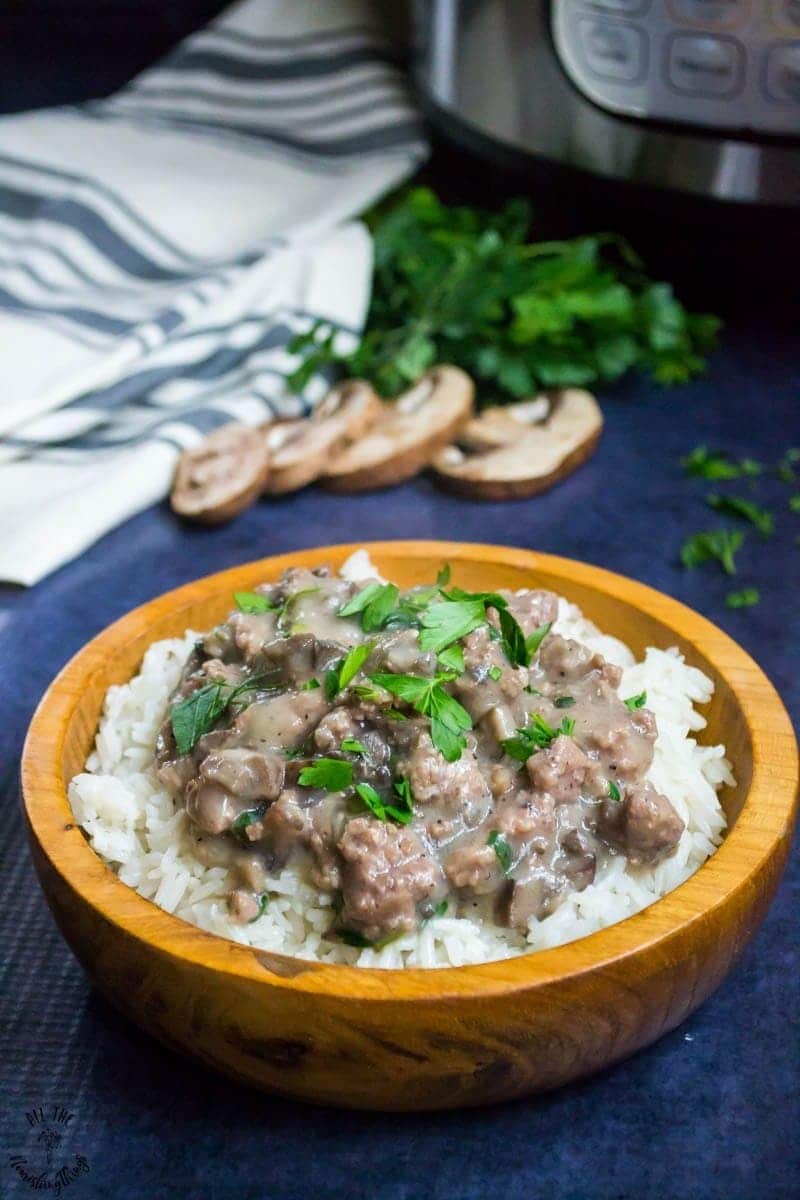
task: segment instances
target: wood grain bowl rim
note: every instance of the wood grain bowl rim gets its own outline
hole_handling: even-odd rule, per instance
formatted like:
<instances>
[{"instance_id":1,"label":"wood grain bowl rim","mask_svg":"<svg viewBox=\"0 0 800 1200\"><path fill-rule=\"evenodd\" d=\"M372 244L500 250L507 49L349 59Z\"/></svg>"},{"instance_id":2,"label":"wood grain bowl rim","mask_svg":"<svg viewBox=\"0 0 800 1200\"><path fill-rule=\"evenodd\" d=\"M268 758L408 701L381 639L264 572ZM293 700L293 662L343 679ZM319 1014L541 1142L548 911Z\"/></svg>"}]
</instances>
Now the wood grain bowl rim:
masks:
<instances>
[{"instance_id":1,"label":"wood grain bowl rim","mask_svg":"<svg viewBox=\"0 0 800 1200\"><path fill-rule=\"evenodd\" d=\"M30 831L52 868L84 902L125 933L162 954L273 987L372 1002L406 1000L416 1003L525 991L595 972L657 945L666 950L691 926L750 891L774 854L788 843L797 807L798 777L797 747L789 717L772 685L753 659L723 631L690 608L648 586L602 568L558 556L498 545L433 541L384 541L318 547L268 557L211 574L154 598L114 622L83 647L57 675L35 711L24 746L21 768L23 800ZM318 963L242 945L204 931L164 911L120 881L92 849L76 823L69 804L62 766L66 734L87 680L104 673L119 646L148 634L154 615L189 608L202 597L231 592L277 576L288 566L338 565L363 545L385 569L387 560L429 558L431 563L477 561L550 576L596 591L657 618L724 679L744 714L752 749L752 778L742 809L721 846L687 881L638 914L566 945L489 963L456 967L385 969Z\"/></svg>"}]
</instances>

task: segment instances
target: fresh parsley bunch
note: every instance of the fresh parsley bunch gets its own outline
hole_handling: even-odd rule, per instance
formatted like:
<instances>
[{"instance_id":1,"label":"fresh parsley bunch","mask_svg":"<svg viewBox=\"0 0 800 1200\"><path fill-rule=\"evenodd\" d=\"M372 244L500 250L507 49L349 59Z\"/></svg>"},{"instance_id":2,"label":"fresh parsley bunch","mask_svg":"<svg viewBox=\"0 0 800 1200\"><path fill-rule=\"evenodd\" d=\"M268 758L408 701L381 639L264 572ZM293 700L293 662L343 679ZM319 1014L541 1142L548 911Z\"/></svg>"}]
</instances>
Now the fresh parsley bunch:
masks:
<instances>
[{"instance_id":1,"label":"fresh parsley bunch","mask_svg":"<svg viewBox=\"0 0 800 1200\"><path fill-rule=\"evenodd\" d=\"M368 219L374 238L375 263L372 300L364 335L354 353L339 355L331 329L323 323L293 340L290 349L303 357L300 367L289 377L289 386L299 391L318 370L335 366L352 375L368 379L382 395L395 396L436 362L455 363L475 378L483 399L506 403L528 397L539 388L590 384L617 379L632 368L645 368L661 383L683 383L705 368L704 353L714 346L720 323L714 316L688 314L667 284L649 281L639 258L624 239L609 233L561 241L529 242L531 211L526 200L513 200L497 213L443 205L431 190L418 188L405 192L388 207L376 210Z\"/></svg>"}]
</instances>

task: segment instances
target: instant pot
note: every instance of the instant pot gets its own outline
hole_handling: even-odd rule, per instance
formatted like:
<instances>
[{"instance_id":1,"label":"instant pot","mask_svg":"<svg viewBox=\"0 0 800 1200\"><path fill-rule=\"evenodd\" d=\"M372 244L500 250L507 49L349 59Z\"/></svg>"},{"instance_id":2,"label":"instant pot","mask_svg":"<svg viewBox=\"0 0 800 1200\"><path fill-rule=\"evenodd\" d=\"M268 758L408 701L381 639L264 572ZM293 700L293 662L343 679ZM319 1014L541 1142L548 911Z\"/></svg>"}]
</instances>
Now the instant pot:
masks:
<instances>
[{"instance_id":1,"label":"instant pot","mask_svg":"<svg viewBox=\"0 0 800 1200\"><path fill-rule=\"evenodd\" d=\"M563 168L580 175L615 184L617 199L630 189L685 197L713 206L790 210L800 208L800 0L421 0L415 6L415 71L418 88L434 125L443 136L471 146L478 154L506 161L512 156L518 169Z\"/></svg>"}]
</instances>

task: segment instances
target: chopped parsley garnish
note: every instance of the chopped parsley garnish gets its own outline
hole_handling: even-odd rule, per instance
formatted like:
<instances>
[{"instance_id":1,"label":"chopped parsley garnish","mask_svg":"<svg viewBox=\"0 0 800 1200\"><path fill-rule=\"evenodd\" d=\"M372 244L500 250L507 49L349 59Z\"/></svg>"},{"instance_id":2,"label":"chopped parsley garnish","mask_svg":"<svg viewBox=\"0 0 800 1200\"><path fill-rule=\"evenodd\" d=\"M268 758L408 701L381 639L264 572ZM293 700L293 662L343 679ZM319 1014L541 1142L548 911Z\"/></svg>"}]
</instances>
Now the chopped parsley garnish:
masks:
<instances>
[{"instance_id":1,"label":"chopped parsley garnish","mask_svg":"<svg viewBox=\"0 0 800 1200\"><path fill-rule=\"evenodd\" d=\"M542 642L552 628L552 622L548 622L543 624L526 637L526 647L531 658L539 648Z\"/></svg>"},{"instance_id":2,"label":"chopped parsley garnish","mask_svg":"<svg viewBox=\"0 0 800 1200\"><path fill-rule=\"evenodd\" d=\"M762 536L767 537L773 533L774 527L774 521L772 513L758 504L740 497L710 493L706 498L709 506L717 511L728 513L739 517L753 524Z\"/></svg>"},{"instance_id":3,"label":"chopped parsley garnish","mask_svg":"<svg viewBox=\"0 0 800 1200\"><path fill-rule=\"evenodd\" d=\"M501 680L502 674L502 669L497 666L493 666L489 668L487 673L489 678L495 681Z\"/></svg>"},{"instance_id":4,"label":"chopped parsley garnish","mask_svg":"<svg viewBox=\"0 0 800 1200\"><path fill-rule=\"evenodd\" d=\"M451 567L449 563L444 563L437 574L436 585L440 588L445 587L450 582L451 574Z\"/></svg>"},{"instance_id":5,"label":"chopped parsley garnish","mask_svg":"<svg viewBox=\"0 0 800 1200\"><path fill-rule=\"evenodd\" d=\"M267 676L255 676L236 685L224 683L220 681L203 686L172 708L170 718L173 733L179 754L183 755L189 753L201 736L210 731L216 721L226 709L247 692L262 687Z\"/></svg>"},{"instance_id":6,"label":"chopped parsley garnish","mask_svg":"<svg viewBox=\"0 0 800 1200\"><path fill-rule=\"evenodd\" d=\"M266 597L254 591L240 591L232 594L238 609L244 613L253 614L258 614L270 611L275 611L279 606Z\"/></svg>"},{"instance_id":7,"label":"chopped parsley garnish","mask_svg":"<svg viewBox=\"0 0 800 1200\"><path fill-rule=\"evenodd\" d=\"M277 626L282 632L286 632L286 623L295 604L302 598L309 595L319 593L322 589L317 586L302 589L292 594L285 599L279 610L277 620ZM296 631L294 624L289 631L290 633Z\"/></svg>"},{"instance_id":8,"label":"chopped parsley garnish","mask_svg":"<svg viewBox=\"0 0 800 1200\"><path fill-rule=\"evenodd\" d=\"M285 757L291 760L307 757L309 757L309 752L305 746L302 745L297 747L288 747L284 749L284 753Z\"/></svg>"},{"instance_id":9,"label":"chopped parsley garnish","mask_svg":"<svg viewBox=\"0 0 800 1200\"><path fill-rule=\"evenodd\" d=\"M230 827L230 832L244 845L249 845L249 840L247 837L246 831L248 827L258 821L263 815L265 811L265 807L261 806L241 812L235 819Z\"/></svg>"},{"instance_id":10,"label":"chopped parsley garnish","mask_svg":"<svg viewBox=\"0 0 800 1200\"><path fill-rule=\"evenodd\" d=\"M564 695L556 698L553 702L555 707L560 708L565 708L573 706L575 703L574 697L569 695Z\"/></svg>"},{"instance_id":11,"label":"chopped parsley garnish","mask_svg":"<svg viewBox=\"0 0 800 1200\"><path fill-rule=\"evenodd\" d=\"M322 757L302 769L299 774L298 781L301 786L324 789L329 792L340 792L351 786L353 777L353 765L349 761Z\"/></svg>"},{"instance_id":12,"label":"chopped parsley garnish","mask_svg":"<svg viewBox=\"0 0 800 1200\"><path fill-rule=\"evenodd\" d=\"M498 612L503 649L506 657L512 666L528 667L530 663L530 652L522 629L508 608L502 608Z\"/></svg>"},{"instance_id":13,"label":"chopped parsley garnish","mask_svg":"<svg viewBox=\"0 0 800 1200\"><path fill-rule=\"evenodd\" d=\"M621 793L617 784L609 778L607 781L609 797L618 803L621 799Z\"/></svg>"},{"instance_id":14,"label":"chopped parsley garnish","mask_svg":"<svg viewBox=\"0 0 800 1200\"><path fill-rule=\"evenodd\" d=\"M790 448L786 452L777 466L777 472L780 479L786 484L791 485L795 482L796 476L795 467L800 460L800 448Z\"/></svg>"},{"instance_id":15,"label":"chopped parsley garnish","mask_svg":"<svg viewBox=\"0 0 800 1200\"><path fill-rule=\"evenodd\" d=\"M319 689L321 685L319 680L317 678L313 678L302 684L299 690L302 691L309 691Z\"/></svg>"},{"instance_id":16,"label":"chopped parsley garnish","mask_svg":"<svg viewBox=\"0 0 800 1200\"><path fill-rule=\"evenodd\" d=\"M344 738L341 743L341 749L346 752L363 755L367 753L367 750L364 744L359 740L352 738Z\"/></svg>"},{"instance_id":17,"label":"chopped parsley garnish","mask_svg":"<svg viewBox=\"0 0 800 1200\"><path fill-rule=\"evenodd\" d=\"M486 622L486 605L482 599L457 600L446 599L429 605L422 613L420 619L422 628L419 637L420 648L424 651L431 651L438 654L452 643L459 640Z\"/></svg>"},{"instance_id":18,"label":"chopped parsley garnish","mask_svg":"<svg viewBox=\"0 0 800 1200\"><path fill-rule=\"evenodd\" d=\"M626 698L623 702L626 708L630 711L635 711L644 707L647 701L647 695L646 691L642 691L642 692L633 696Z\"/></svg>"},{"instance_id":19,"label":"chopped parsley garnish","mask_svg":"<svg viewBox=\"0 0 800 1200\"><path fill-rule=\"evenodd\" d=\"M339 610L339 616L344 617L361 613L361 623L363 631L370 632L382 629L395 609L399 595L399 588L393 584L372 583L359 593L347 604Z\"/></svg>"},{"instance_id":20,"label":"chopped parsley garnish","mask_svg":"<svg viewBox=\"0 0 800 1200\"><path fill-rule=\"evenodd\" d=\"M800 493L797 493L789 498L788 507L791 512L800 514Z\"/></svg>"},{"instance_id":21,"label":"chopped parsley garnish","mask_svg":"<svg viewBox=\"0 0 800 1200\"><path fill-rule=\"evenodd\" d=\"M465 664L462 648L456 644L447 647L438 654L438 662L447 670L462 674L465 669Z\"/></svg>"},{"instance_id":22,"label":"chopped parsley garnish","mask_svg":"<svg viewBox=\"0 0 800 1200\"><path fill-rule=\"evenodd\" d=\"M681 561L687 568L694 568L710 560L718 560L724 571L731 575L736 573L735 555L744 541L745 534L738 530L723 528L717 530L700 532L693 535L684 542L680 554Z\"/></svg>"},{"instance_id":23,"label":"chopped parsley garnish","mask_svg":"<svg viewBox=\"0 0 800 1200\"><path fill-rule=\"evenodd\" d=\"M758 589L754 587L749 587L737 591L733 591L728 594L725 601L727 607L733 609L749 607L758 604L760 600L760 594Z\"/></svg>"},{"instance_id":24,"label":"chopped parsley garnish","mask_svg":"<svg viewBox=\"0 0 800 1200\"><path fill-rule=\"evenodd\" d=\"M407 703L422 715L429 716L432 742L448 762L457 761L465 745L464 733L472 727L472 720L464 707L444 690L443 684L453 677L447 674L431 678L408 675L382 673L369 676L372 682Z\"/></svg>"},{"instance_id":25,"label":"chopped parsley garnish","mask_svg":"<svg viewBox=\"0 0 800 1200\"><path fill-rule=\"evenodd\" d=\"M711 450L705 445L699 445L686 457L681 460L681 464L689 475L710 480L727 480L760 475L763 469L761 464L749 458L745 458L736 463L719 450Z\"/></svg>"},{"instance_id":26,"label":"chopped parsley garnish","mask_svg":"<svg viewBox=\"0 0 800 1200\"><path fill-rule=\"evenodd\" d=\"M507 839L499 830L492 830L487 839L487 843L494 851L504 875L508 875L511 868L512 860L512 851Z\"/></svg>"},{"instance_id":27,"label":"chopped parsley garnish","mask_svg":"<svg viewBox=\"0 0 800 1200\"><path fill-rule=\"evenodd\" d=\"M257 914L247 923L253 923L260 919L264 915L269 903L269 894L265 892L259 896L259 906Z\"/></svg>"},{"instance_id":28,"label":"chopped parsley garnish","mask_svg":"<svg viewBox=\"0 0 800 1200\"><path fill-rule=\"evenodd\" d=\"M523 763L538 750L548 748L558 736L570 736L574 732L575 722L574 718L564 717L558 728L553 728L539 713L533 713L528 726L517 729L514 737L502 740L500 744L509 756Z\"/></svg>"},{"instance_id":29,"label":"chopped parsley garnish","mask_svg":"<svg viewBox=\"0 0 800 1200\"><path fill-rule=\"evenodd\" d=\"M382 821L392 820L402 825L407 825L413 817L413 799L409 782L404 777L393 781L393 789L397 797L397 801L389 804L373 786L365 782L360 782L355 785L355 792L369 811L378 819Z\"/></svg>"},{"instance_id":30,"label":"chopped parsley garnish","mask_svg":"<svg viewBox=\"0 0 800 1200\"><path fill-rule=\"evenodd\" d=\"M375 641L369 641L353 647L344 658L326 672L325 681L326 697L332 701L339 691L344 690L363 666L375 646Z\"/></svg>"},{"instance_id":31,"label":"chopped parsley garnish","mask_svg":"<svg viewBox=\"0 0 800 1200\"><path fill-rule=\"evenodd\" d=\"M434 917L441 917L447 914L448 908L448 902L446 899L439 902L434 909L432 915Z\"/></svg>"}]
</instances>

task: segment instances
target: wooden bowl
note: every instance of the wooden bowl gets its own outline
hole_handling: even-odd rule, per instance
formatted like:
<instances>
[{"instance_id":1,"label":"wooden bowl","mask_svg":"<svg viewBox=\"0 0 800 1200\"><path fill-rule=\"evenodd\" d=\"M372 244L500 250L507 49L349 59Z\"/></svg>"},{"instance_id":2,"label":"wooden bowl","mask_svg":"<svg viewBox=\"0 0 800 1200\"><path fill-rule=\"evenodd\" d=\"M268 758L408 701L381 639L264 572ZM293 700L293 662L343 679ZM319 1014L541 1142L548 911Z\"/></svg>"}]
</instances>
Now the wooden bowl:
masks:
<instances>
[{"instance_id":1,"label":"wooden bowl","mask_svg":"<svg viewBox=\"0 0 800 1200\"><path fill-rule=\"evenodd\" d=\"M690 879L644 912L566 946L484 965L457 968L386 970L324 965L247 948L201 931L157 908L118 880L88 846L67 803L67 782L83 767L93 741L106 688L134 675L150 642L214 624L230 610L231 592L277 578L289 566L341 565L354 546L328 547L284 555L224 571L156 598L116 622L87 645L57 676L35 714L23 754L22 783L34 857L42 887L64 936L98 987L117 1007L161 1041L252 1085L320 1103L388 1110L431 1109L480 1104L558 1086L625 1058L677 1025L717 987L765 915L787 859L797 794L797 749L786 711L762 671L728 636L698 614L652 589L597 568L557 557L504 547L413 541L372 544L368 548L381 572L404 586L431 581L442 561L452 562L454 582L475 590L534 585L562 592L605 630L624 639L639 655L647 645L677 646L716 683L703 740L725 743L739 783L720 794L731 828L721 847Z\"/></svg>"}]
</instances>

